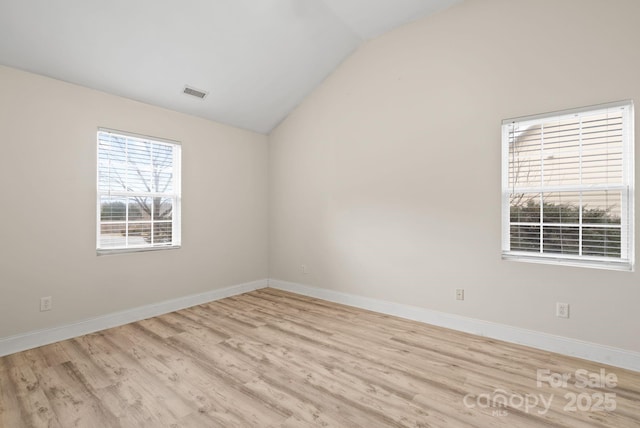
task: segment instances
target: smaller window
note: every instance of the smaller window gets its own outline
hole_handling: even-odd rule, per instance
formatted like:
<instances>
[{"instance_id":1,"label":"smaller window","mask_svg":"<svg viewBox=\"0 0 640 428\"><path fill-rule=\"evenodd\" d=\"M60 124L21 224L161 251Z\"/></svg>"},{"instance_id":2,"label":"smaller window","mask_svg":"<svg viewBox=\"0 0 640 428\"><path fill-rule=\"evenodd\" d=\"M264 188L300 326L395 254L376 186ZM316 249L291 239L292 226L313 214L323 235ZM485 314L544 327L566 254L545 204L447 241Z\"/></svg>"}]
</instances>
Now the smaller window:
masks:
<instances>
[{"instance_id":1,"label":"smaller window","mask_svg":"<svg viewBox=\"0 0 640 428\"><path fill-rule=\"evenodd\" d=\"M506 120L502 122L502 248L503 259L628 270L633 270L633 228L634 164L633 105L631 101L627 101Z\"/></svg>"},{"instance_id":2,"label":"smaller window","mask_svg":"<svg viewBox=\"0 0 640 428\"><path fill-rule=\"evenodd\" d=\"M138 251L156 249L177 248L181 245L180 222L181 189L180 179L181 147L179 143L110 130L100 129L97 134L97 248L98 254L127 251Z\"/></svg>"}]
</instances>

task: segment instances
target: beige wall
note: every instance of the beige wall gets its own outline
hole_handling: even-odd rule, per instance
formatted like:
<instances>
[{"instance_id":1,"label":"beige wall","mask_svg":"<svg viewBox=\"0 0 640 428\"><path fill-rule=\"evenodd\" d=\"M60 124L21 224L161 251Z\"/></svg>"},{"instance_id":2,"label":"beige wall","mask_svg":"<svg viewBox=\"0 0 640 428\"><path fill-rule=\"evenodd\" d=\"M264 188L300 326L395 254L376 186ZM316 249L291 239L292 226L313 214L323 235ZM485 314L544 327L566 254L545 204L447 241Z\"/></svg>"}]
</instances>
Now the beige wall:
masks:
<instances>
[{"instance_id":1,"label":"beige wall","mask_svg":"<svg viewBox=\"0 0 640 428\"><path fill-rule=\"evenodd\" d=\"M640 24L640 3L636 0L467 0L459 6L396 30L365 45L350 58L285 121L270 135L270 277L530 329L640 352L640 272L632 273L502 261L500 256L501 228L500 124L502 119L631 98L640 101ZM571 303L571 319L554 317L556 301ZM465 302L454 299L455 288L466 289ZM308 264L311 273L302 274L300 264Z\"/></svg>"},{"instance_id":2,"label":"beige wall","mask_svg":"<svg viewBox=\"0 0 640 428\"><path fill-rule=\"evenodd\" d=\"M9 68L0 67L0 176L2 199L0 214L0 338L24 332L60 325L174 298L221 288L267 277L267 138L263 136ZM182 248L178 250L149 252L97 257L95 249L96 187L96 131L99 126L181 141L183 171ZM53 311L39 313L39 297L53 295Z\"/></svg>"}]
</instances>

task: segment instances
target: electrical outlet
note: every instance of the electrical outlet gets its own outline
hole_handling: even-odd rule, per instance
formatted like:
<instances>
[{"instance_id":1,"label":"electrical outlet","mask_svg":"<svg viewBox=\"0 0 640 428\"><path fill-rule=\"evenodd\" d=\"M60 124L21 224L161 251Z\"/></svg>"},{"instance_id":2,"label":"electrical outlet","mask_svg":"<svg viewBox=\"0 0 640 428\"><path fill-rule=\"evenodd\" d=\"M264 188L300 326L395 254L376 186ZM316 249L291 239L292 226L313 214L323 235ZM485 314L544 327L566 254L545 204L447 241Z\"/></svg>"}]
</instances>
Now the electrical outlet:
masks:
<instances>
[{"instance_id":1,"label":"electrical outlet","mask_svg":"<svg viewBox=\"0 0 640 428\"><path fill-rule=\"evenodd\" d=\"M41 297L40 302L40 311L48 311L52 310L52 299L51 295L46 297Z\"/></svg>"},{"instance_id":2,"label":"electrical outlet","mask_svg":"<svg viewBox=\"0 0 640 428\"><path fill-rule=\"evenodd\" d=\"M310 272L309 266L305 264L303 264L301 265L302 273L305 274L309 274Z\"/></svg>"},{"instance_id":3,"label":"electrical outlet","mask_svg":"<svg viewBox=\"0 0 640 428\"><path fill-rule=\"evenodd\" d=\"M557 302L556 305L556 316L558 317L565 318L569 318L569 305L570 304L566 303Z\"/></svg>"},{"instance_id":4,"label":"electrical outlet","mask_svg":"<svg viewBox=\"0 0 640 428\"><path fill-rule=\"evenodd\" d=\"M456 289L456 300L464 300L464 289Z\"/></svg>"}]
</instances>

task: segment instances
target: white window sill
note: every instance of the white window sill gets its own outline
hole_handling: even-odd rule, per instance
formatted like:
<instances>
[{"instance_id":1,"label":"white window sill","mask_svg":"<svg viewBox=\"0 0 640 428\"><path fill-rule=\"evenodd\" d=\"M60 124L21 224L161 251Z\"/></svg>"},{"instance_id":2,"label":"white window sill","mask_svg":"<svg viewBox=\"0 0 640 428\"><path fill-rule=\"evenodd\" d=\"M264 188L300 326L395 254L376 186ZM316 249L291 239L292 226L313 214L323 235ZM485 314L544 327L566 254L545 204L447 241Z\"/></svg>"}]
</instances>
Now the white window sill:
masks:
<instances>
[{"instance_id":1,"label":"white window sill","mask_svg":"<svg viewBox=\"0 0 640 428\"><path fill-rule=\"evenodd\" d=\"M143 252L158 251L180 249L182 245L167 245L169 246L145 247L132 247L128 248L108 249L97 249L95 253L99 256L131 253Z\"/></svg>"},{"instance_id":2,"label":"white window sill","mask_svg":"<svg viewBox=\"0 0 640 428\"><path fill-rule=\"evenodd\" d=\"M633 272L634 268L633 264L627 260L617 260L594 258L577 259L575 258L563 257L560 255L545 255L535 254L537 255L519 253L503 252L502 256L502 260L521 262L558 265L589 268L611 270Z\"/></svg>"}]
</instances>

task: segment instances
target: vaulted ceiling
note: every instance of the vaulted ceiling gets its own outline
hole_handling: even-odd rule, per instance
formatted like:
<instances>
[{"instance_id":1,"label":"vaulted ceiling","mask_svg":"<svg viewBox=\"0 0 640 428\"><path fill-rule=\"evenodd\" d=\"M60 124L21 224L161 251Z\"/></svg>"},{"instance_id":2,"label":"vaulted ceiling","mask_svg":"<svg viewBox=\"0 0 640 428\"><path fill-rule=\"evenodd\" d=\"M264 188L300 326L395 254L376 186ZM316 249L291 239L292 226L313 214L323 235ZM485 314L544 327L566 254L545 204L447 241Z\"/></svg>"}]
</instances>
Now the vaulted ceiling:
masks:
<instances>
[{"instance_id":1,"label":"vaulted ceiling","mask_svg":"<svg viewBox=\"0 0 640 428\"><path fill-rule=\"evenodd\" d=\"M364 42L396 27L457 3L462 0L108 0L0 0L0 64L6 65L137 100L262 133L268 133L352 52ZM208 92L203 100L182 93L186 85Z\"/></svg>"}]
</instances>

